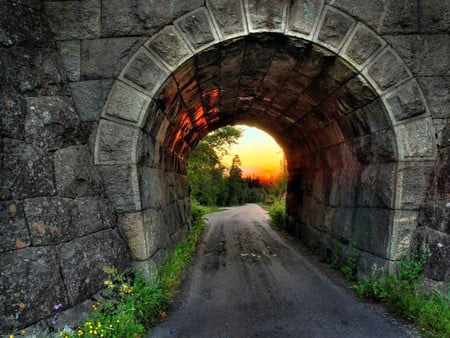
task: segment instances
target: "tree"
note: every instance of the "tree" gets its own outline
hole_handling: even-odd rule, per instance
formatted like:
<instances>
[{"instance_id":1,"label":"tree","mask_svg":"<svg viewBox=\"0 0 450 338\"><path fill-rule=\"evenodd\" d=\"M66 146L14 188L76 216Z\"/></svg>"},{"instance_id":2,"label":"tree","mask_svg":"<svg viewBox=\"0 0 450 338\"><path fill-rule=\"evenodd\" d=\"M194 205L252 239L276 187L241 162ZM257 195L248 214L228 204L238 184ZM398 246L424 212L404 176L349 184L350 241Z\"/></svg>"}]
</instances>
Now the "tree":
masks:
<instances>
[{"instance_id":1,"label":"tree","mask_svg":"<svg viewBox=\"0 0 450 338\"><path fill-rule=\"evenodd\" d=\"M232 145L237 143L242 134L242 130L232 126L228 126L217 130L209 134L202 139L191 153L188 164L188 178L191 185L191 196L204 205L224 205L226 202L227 188L223 174L225 168L220 160L222 156L226 155L229 149Z\"/></svg>"},{"instance_id":2,"label":"tree","mask_svg":"<svg viewBox=\"0 0 450 338\"><path fill-rule=\"evenodd\" d=\"M246 191L246 186L242 177L242 170L241 168L242 164L239 155L234 155L229 173L229 176L227 181L228 189L228 205L238 205L244 203L246 199L245 193Z\"/></svg>"}]
</instances>

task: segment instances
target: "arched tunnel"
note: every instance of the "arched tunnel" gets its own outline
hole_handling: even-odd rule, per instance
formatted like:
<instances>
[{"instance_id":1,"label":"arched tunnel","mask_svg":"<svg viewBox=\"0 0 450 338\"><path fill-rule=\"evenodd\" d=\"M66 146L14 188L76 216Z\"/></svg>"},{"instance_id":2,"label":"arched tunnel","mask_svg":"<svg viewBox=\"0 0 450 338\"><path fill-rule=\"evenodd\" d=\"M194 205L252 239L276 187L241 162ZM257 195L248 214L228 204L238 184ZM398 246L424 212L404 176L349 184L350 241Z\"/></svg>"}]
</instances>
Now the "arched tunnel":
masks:
<instances>
[{"instance_id":1,"label":"arched tunnel","mask_svg":"<svg viewBox=\"0 0 450 338\"><path fill-rule=\"evenodd\" d=\"M274 137L285 151L289 172L287 199L288 229L310 245L319 248L324 255L329 255L335 246L358 250L361 273L373 273L389 267L408 251L416 221L415 211L409 211L408 201L402 201L399 173L407 171L411 164L400 162L409 150L397 149L405 134L394 128L396 122L425 113L424 106L419 105L394 112L393 118L389 114L385 104L393 106L402 100L400 96L382 93L398 81L409 90L417 90L409 80L409 73L388 47L375 57L366 50L358 50L357 43L347 45L345 55L354 59L356 65L367 65L367 60L373 58L370 66L362 72L338 54L313 42L277 33L267 32L237 37L215 44L189 57L177 43L177 68L169 63L173 60L164 53L162 42L154 38L134 56L111 91L97 135L96 162L110 184L110 194L119 211L124 212L121 224L130 244L131 252L138 265L148 270L148 259L166 245L169 236L181 236L182 231L174 232L189 216L188 186L186 172L190 152L207 133L226 125L245 124L259 128ZM134 181L131 189L113 183L121 180L125 171ZM172 38L176 36L168 27L164 33ZM383 44L376 40L373 47L383 48ZM157 229L168 225L170 231ZM152 95L153 100L147 99L144 94ZM141 129L134 128L133 124L142 125Z\"/></svg>"}]
</instances>

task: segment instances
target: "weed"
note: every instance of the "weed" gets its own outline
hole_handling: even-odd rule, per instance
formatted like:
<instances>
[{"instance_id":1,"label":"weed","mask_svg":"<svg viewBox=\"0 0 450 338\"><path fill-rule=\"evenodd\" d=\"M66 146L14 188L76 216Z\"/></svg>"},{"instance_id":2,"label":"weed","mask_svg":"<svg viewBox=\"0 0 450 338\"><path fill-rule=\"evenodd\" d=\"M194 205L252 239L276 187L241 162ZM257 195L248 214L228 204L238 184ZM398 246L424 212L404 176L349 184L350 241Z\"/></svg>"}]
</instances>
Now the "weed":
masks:
<instances>
[{"instance_id":1,"label":"weed","mask_svg":"<svg viewBox=\"0 0 450 338\"><path fill-rule=\"evenodd\" d=\"M281 202L277 201L270 206L268 210L269 216L270 217L269 224L275 229L285 229L286 225L286 213L285 204Z\"/></svg>"}]
</instances>

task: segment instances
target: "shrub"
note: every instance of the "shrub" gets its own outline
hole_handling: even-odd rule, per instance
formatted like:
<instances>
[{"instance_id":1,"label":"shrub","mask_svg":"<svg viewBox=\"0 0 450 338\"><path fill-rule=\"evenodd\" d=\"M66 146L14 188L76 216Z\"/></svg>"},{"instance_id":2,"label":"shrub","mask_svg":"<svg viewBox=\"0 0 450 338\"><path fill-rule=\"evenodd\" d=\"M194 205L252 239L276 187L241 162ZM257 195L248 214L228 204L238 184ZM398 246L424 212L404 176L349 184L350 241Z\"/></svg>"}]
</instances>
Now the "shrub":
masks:
<instances>
[{"instance_id":1,"label":"shrub","mask_svg":"<svg viewBox=\"0 0 450 338\"><path fill-rule=\"evenodd\" d=\"M269 223L274 229L285 229L286 223L286 214L285 205L279 202L275 202L277 203L272 204L268 211L269 215L270 218Z\"/></svg>"}]
</instances>

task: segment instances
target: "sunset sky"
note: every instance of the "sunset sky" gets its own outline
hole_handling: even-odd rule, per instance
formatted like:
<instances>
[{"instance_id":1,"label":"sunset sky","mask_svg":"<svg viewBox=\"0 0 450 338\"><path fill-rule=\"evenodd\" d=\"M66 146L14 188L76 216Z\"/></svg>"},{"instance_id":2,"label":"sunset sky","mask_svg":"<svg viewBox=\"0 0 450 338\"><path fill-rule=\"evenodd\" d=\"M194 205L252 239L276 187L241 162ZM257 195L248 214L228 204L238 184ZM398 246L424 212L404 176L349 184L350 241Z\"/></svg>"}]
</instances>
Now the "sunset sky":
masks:
<instances>
[{"instance_id":1,"label":"sunset sky","mask_svg":"<svg viewBox=\"0 0 450 338\"><path fill-rule=\"evenodd\" d=\"M222 162L228 167L231 166L233 156L237 154L240 156L244 176L248 176L255 175L267 180L272 180L280 174L281 170L281 162L283 159L283 152L274 139L264 132L258 129L251 127L240 125L236 127L244 130L243 135L240 139L238 144L231 148L228 155L224 157Z\"/></svg>"}]
</instances>

